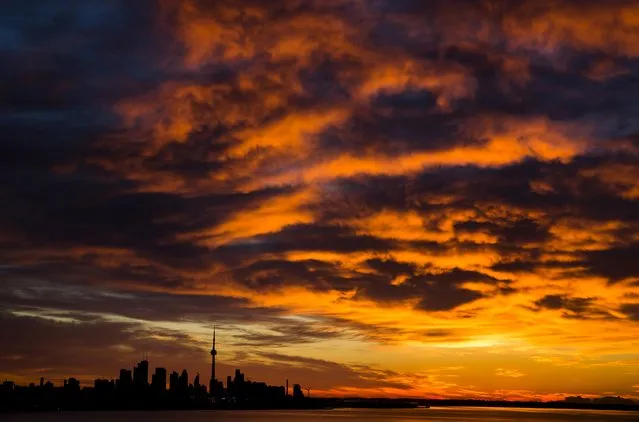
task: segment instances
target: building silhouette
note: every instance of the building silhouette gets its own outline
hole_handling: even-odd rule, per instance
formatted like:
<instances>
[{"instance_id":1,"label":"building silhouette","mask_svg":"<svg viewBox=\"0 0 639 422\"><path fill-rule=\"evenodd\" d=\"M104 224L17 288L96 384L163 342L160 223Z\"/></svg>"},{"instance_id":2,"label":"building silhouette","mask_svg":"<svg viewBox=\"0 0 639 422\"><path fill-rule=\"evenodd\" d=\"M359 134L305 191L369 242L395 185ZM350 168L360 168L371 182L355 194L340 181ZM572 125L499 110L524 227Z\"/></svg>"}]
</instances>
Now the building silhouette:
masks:
<instances>
[{"instance_id":1,"label":"building silhouette","mask_svg":"<svg viewBox=\"0 0 639 422\"><path fill-rule=\"evenodd\" d=\"M151 386L154 392L162 392L166 391L167 375L167 369L159 367L155 369L155 373L152 375L152 379Z\"/></svg>"},{"instance_id":2,"label":"building silhouette","mask_svg":"<svg viewBox=\"0 0 639 422\"><path fill-rule=\"evenodd\" d=\"M124 369L120 369L119 377L117 383L117 389L120 391L127 392L131 390L133 386L133 379L131 370Z\"/></svg>"},{"instance_id":3,"label":"building silhouette","mask_svg":"<svg viewBox=\"0 0 639 422\"><path fill-rule=\"evenodd\" d=\"M176 371L172 371L170 375L169 384L169 391L176 394L179 389L179 375Z\"/></svg>"},{"instance_id":4,"label":"building silhouette","mask_svg":"<svg viewBox=\"0 0 639 422\"><path fill-rule=\"evenodd\" d=\"M179 378L179 391L182 393L187 392L189 388L189 384L188 373L186 369L183 369L183 370Z\"/></svg>"},{"instance_id":5,"label":"building silhouette","mask_svg":"<svg viewBox=\"0 0 639 422\"><path fill-rule=\"evenodd\" d=\"M80 383L76 378L70 377L72 378L66 379L64 381L63 388L66 393L70 393L72 394L81 392L80 391Z\"/></svg>"},{"instance_id":6,"label":"building silhouette","mask_svg":"<svg viewBox=\"0 0 639 422\"><path fill-rule=\"evenodd\" d=\"M96 379L94 382L94 389L96 393L103 394L111 393L115 391L116 390L116 386L114 381L113 380L103 379Z\"/></svg>"},{"instance_id":7,"label":"building silhouette","mask_svg":"<svg viewBox=\"0 0 639 422\"><path fill-rule=\"evenodd\" d=\"M145 389L148 385L149 363L145 358L137 364L134 368L133 373L133 383L136 389Z\"/></svg>"}]
</instances>

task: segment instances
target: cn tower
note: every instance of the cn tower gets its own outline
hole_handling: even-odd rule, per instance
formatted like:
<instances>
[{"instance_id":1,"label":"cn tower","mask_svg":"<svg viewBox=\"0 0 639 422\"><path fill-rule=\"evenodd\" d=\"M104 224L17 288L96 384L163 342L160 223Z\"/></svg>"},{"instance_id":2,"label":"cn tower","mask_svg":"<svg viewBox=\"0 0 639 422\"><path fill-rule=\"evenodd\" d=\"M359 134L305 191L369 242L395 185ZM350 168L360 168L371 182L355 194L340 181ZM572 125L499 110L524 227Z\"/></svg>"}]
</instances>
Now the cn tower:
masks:
<instances>
[{"instance_id":1,"label":"cn tower","mask_svg":"<svg viewBox=\"0 0 639 422\"><path fill-rule=\"evenodd\" d=\"M215 369L217 352L216 348L215 325L213 331L213 337L212 348L210 352L212 357L211 366L211 375L209 388L209 392L212 396L216 395L217 389L217 385Z\"/></svg>"}]
</instances>

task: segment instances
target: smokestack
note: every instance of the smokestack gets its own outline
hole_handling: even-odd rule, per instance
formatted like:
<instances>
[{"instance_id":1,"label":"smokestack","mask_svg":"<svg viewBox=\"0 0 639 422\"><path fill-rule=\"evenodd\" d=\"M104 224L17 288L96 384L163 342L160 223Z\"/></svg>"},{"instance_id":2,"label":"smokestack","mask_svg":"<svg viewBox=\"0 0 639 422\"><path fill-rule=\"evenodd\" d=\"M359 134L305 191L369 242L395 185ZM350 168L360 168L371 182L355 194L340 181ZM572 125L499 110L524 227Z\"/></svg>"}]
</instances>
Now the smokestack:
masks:
<instances>
[{"instance_id":1,"label":"smokestack","mask_svg":"<svg viewBox=\"0 0 639 422\"><path fill-rule=\"evenodd\" d=\"M289 382L287 378L286 380L286 396L290 395L289 394Z\"/></svg>"}]
</instances>

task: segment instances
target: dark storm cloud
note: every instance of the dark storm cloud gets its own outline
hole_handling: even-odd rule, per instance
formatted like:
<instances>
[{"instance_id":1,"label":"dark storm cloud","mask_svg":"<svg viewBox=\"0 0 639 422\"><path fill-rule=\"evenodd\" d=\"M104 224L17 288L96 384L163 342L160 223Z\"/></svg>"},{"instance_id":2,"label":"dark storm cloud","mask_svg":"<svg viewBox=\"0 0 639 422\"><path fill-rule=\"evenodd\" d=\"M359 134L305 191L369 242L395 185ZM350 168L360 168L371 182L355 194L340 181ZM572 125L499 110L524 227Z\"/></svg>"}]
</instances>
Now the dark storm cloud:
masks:
<instances>
[{"instance_id":1,"label":"dark storm cloud","mask_svg":"<svg viewBox=\"0 0 639 422\"><path fill-rule=\"evenodd\" d=\"M579 157L569 164L554 162L548 163L532 160L496 169L458 168L439 169L425 172L416 179L404 177L379 177L339 182L338 194L326 197L324 204L326 220L337 220L351 215L364 216L375 213L381 207L402 211L411 210L433 222L446 219L446 211L464 211L473 213L476 217L454 223L454 230L457 235L482 233L496 237L499 241L490 247L500 252L504 260L492 267L504 271L531 271L537 268L585 268L589 274L605 276L613 281L636 276L631 257L635 251L632 236L639 228L636 217L639 213L637 200L621 195L631 186L621 178L617 184L612 184L595 175L606 168L617 166L635 168L638 159L633 156L604 156ZM607 249L584 252L574 251L576 260L572 263L545 259L540 261L545 244L557 238L550 232L557 224L573 221L611 222L622 221L625 228L611 231L621 244ZM485 217L486 213L500 207L517 210L512 215L506 214L500 218ZM444 206L438 201L441 195L449 198ZM543 183L545 187L542 191L535 187L535 182ZM465 246L460 241L447 246ZM438 243L437 248L445 250L445 245ZM542 214L542 219L527 216ZM586 229L587 223L578 223Z\"/></svg>"},{"instance_id":2,"label":"dark storm cloud","mask_svg":"<svg viewBox=\"0 0 639 422\"><path fill-rule=\"evenodd\" d=\"M140 92L140 88L151 86L161 74L157 66L159 57L165 50L161 40L161 34L155 30L156 13L152 7L153 2L143 0L132 5L122 1L114 1L107 4L97 1L73 1L64 5L56 3L43 4L39 2L28 0L17 6L7 8L0 21L3 27L1 48L5 59L2 70L5 92L2 105L17 113L40 112L44 115L55 110L66 110L78 107L99 106L118 100L124 95Z\"/></svg>"},{"instance_id":3,"label":"dark storm cloud","mask_svg":"<svg viewBox=\"0 0 639 422\"><path fill-rule=\"evenodd\" d=\"M361 112L355 112L350 121L342 127L326 131L323 135L321 145L324 151L334 150L340 153L361 151L364 147L368 152L383 153L393 156L411 151L418 152L450 149L456 145L482 144L484 140L472 140L456 132L459 117L437 110L436 98L432 92L425 90L407 90L401 93L381 94Z\"/></svg>"},{"instance_id":4,"label":"dark storm cloud","mask_svg":"<svg viewBox=\"0 0 639 422\"><path fill-rule=\"evenodd\" d=\"M349 216L363 217L371 214L381 208L402 210L410 205L415 206L427 206L423 204L411 203L410 191L411 185L409 179L402 177L356 177L358 178L341 179L332 183L336 186L323 196L321 206L312 209L320 214L321 218L329 221Z\"/></svg>"},{"instance_id":5,"label":"dark storm cloud","mask_svg":"<svg viewBox=\"0 0 639 422\"><path fill-rule=\"evenodd\" d=\"M471 271L454 268L452 271L439 274L434 274L428 275L428 279L438 283L457 284L467 282L476 282L495 283L501 281L491 276L475 271Z\"/></svg>"},{"instance_id":6,"label":"dark storm cloud","mask_svg":"<svg viewBox=\"0 0 639 422\"><path fill-rule=\"evenodd\" d=\"M361 113L355 112L345 127L325 131L321 144L324 149L355 152L363 150L394 155L407 152L446 150L455 146L484 145L488 139L473 135L472 131L464 131L465 123L474 116L505 115L516 119L545 117L555 121L577 122L583 124L585 115L588 119L587 124L598 127L593 133L598 141L607 141L611 138L627 135L638 129L632 118L638 111L633 99L634 91L626 89L635 82L639 62L624 60L620 66L628 72L605 80L594 80L583 73L583 69L596 65L602 58L598 56L584 58L573 65L560 70L547 66L531 65L527 70L525 83L509 83L500 63L484 51L478 50L467 51L455 47L442 51L433 50L432 54L441 60L461 66L476 83L476 89L472 96L454 102L454 110L438 110L434 93L427 89L407 89L398 93L380 93Z\"/></svg>"},{"instance_id":7,"label":"dark storm cloud","mask_svg":"<svg viewBox=\"0 0 639 422\"><path fill-rule=\"evenodd\" d=\"M495 223L470 221L465 222L455 225L455 230L459 232L469 232L471 233L478 232L490 234L497 236L501 241L507 244L522 244L540 242L547 240L550 236L548 232L548 228L542 226L537 222L526 218L507 223L501 226Z\"/></svg>"},{"instance_id":8,"label":"dark storm cloud","mask_svg":"<svg viewBox=\"0 0 639 422\"><path fill-rule=\"evenodd\" d=\"M239 269L234 272L234 277L239 281L255 289L267 289L281 286L287 284L305 286L320 290L345 289L351 287L351 279L339 275L339 269L335 265L321 261L311 260L302 261L272 260L261 260Z\"/></svg>"},{"instance_id":9,"label":"dark storm cloud","mask_svg":"<svg viewBox=\"0 0 639 422\"><path fill-rule=\"evenodd\" d=\"M404 263L391 260L384 260L377 258L366 260L366 264L372 268L380 273L390 275L388 276L395 277L404 274L408 275L412 275L416 269L414 264L410 263Z\"/></svg>"},{"instance_id":10,"label":"dark storm cloud","mask_svg":"<svg viewBox=\"0 0 639 422\"><path fill-rule=\"evenodd\" d=\"M448 272L436 273L415 274L416 266L408 264L374 258L364 262L378 273L346 271L336 264L315 260L290 261L284 260L260 260L234 270L233 276L237 281L257 290L267 290L279 288L287 285L308 287L313 290L325 291L332 290L343 291L356 290L357 297L369 298L382 303L391 303L419 299L418 308L432 311L449 310L485 296L481 293L461 287L463 283L472 282L483 283L496 286L500 285L504 292L498 289L495 293L509 293L508 285L512 280L500 280L483 273L456 268ZM409 277L400 284L392 284L393 279L401 274Z\"/></svg>"},{"instance_id":11,"label":"dark storm cloud","mask_svg":"<svg viewBox=\"0 0 639 422\"><path fill-rule=\"evenodd\" d=\"M538 309L563 310L563 318L589 319L593 318L600 319L614 319L614 316L607 312L596 308L595 303L597 298L591 298L571 297L563 295L547 295L535 302L535 305Z\"/></svg>"},{"instance_id":12,"label":"dark storm cloud","mask_svg":"<svg viewBox=\"0 0 639 422\"><path fill-rule=\"evenodd\" d=\"M52 258L46 262L33 263L32 272L40 269L43 274L54 274L62 270L73 277L74 268L83 276L94 276L104 279L137 279L151 284L171 276L159 268L165 265L175 268L207 268L213 260L210 249L185 240L178 240L179 236L202 230L223 220L238 207L255 205L284 190L278 189L246 193L185 197L176 193L129 192L130 184L123 181L107 181L95 175L46 175L40 172L29 172L21 178L16 174L0 190L0 194L7 203L0 211L0 229L9 233L16 232L20 234L14 243L35 245L45 253L56 248L74 247L81 250L73 256ZM100 257L91 248L126 248L134 251L139 258L149 258L148 264L122 262L108 268L98 268ZM2 252L10 259L15 250L8 249Z\"/></svg>"},{"instance_id":13,"label":"dark storm cloud","mask_svg":"<svg viewBox=\"0 0 639 422\"><path fill-rule=\"evenodd\" d=\"M480 82L475 96L472 101L467 101L458 106L466 113L480 112L487 113L504 113L511 116L525 117L546 116L552 120L561 121L580 120L587 114L591 123L604 122L608 119L632 115L636 108L626 87L636 78L631 71L605 80L594 80L583 70L591 68L607 58L600 55L578 55L562 69L533 64L528 67L529 82L525 84L509 84L504 88L504 76L498 66L481 52L473 51L467 52L454 48L445 53L446 59L458 61L472 69L474 75ZM597 133L602 141L625 132L619 128L610 127L608 131L602 131ZM622 69L626 63L632 67L638 67L639 63L622 59L619 65ZM582 101L574 101L576 96Z\"/></svg>"},{"instance_id":14,"label":"dark storm cloud","mask_svg":"<svg viewBox=\"0 0 639 422\"><path fill-rule=\"evenodd\" d=\"M421 2L400 2L397 6L380 2L371 8L391 14L391 23L384 21L373 29L369 39L383 49L409 51L412 57L423 59L437 58L441 62L458 65L477 81L473 97L458 101L452 116L442 116L444 121L450 119L454 126L465 117L479 113L494 113L523 117L546 116L554 120L580 120L587 115L589 123L601 124L596 134L603 140L628 132L620 126L612 127L605 122L610 119L632 125L631 117L636 111L631 91L626 88L634 83L639 65L635 55L615 54L602 45L590 41L588 32L575 34L589 48L560 39L561 33L545 35L551 38L557 37L555 46L561 53L561 59L557 59L551 51L542 51L536 56L534 49L526 52L509 36L514 30L506 22L526 28L537 20L573 15L576 22L580 22L580 15L587 23L591 13L598 13L601 5L594 2L577 11L574 2L505 2L498 4L482 2L455 1L451 2L430 2L427 6ZM615 7L631 6L632 2L620 2ZM481 41L471 37L482 30ZM535 39L534 29L530 27L530 38ZM422 112L428 109L428 102L423 102ZM430 131L422 131L427 138Z\"/></svg>"},{"instance_id":15,"label":"dark storm cloud","mask_svg":"<svg viewBox=\"0 0 639 422\"><path fill-rule=\"evenodd\" d=\"M629 318L635 321L639 321L639 304L625 304L621 306L620 311L627 315Z\"/></svg>"},{"instance_id":16,"label":"dark storm cloud","mask_svg":"<svg viewBox=\"0 0 639 422\"><path fill-rule=\"evenodd\" d=\"M186 248L185 253L197 253L197 246L179 242L173 239L178 235L205 228L220 221L240 206L251 206L268 197L277 191L269 190L247 194L214 195L197 197L186 197L179 194L139 192L125 192L122 184L103 183L96 181L87 181L69 176L51 176L47 183L29 186L22 181L22 189L10 193L12 201L2 212L4 221L26 234L28 238L41 242L110 246L130 246L142 250L155 248L168 259L172 255L179 255L180 247ZM55 220L56 224L50 224L47 218ZM165 247L168 253L161 252ZM167 243L164 248L160 243Z\"/></svg>"},{"instance_id":17,"label":"dark storm cloud","mask_svg":"<svg viewBox=\"0 0 639 422\"><path fill-rule=\"evenodd\" d=\"M413 283L418 280L425 283L424 290L424 295L417 306L419 309L435 311L449 310L461 305L485 297L482 293L462 287L461 284L468 282L481 282L491 284L495 284L501 281L499 279L474 271L467 271L456 268L449 272L433 275L420 276Z\"/></svg>"},{"instance_id":18,"label":"dark storm cloud","mask_svg":"<svg viewBox=\"0 0 639 422\"><path fill-rule=\"evenodd\" d=\"M517 273L533 272L538 269L562 269L567 270L575 268L575 263L549 260L541 261L540 257L541 251L539 250L533 250L528 253L525 260L519 259L508 261L502 261L491 266L492 270Z\"/></svg>"},{"instance_id":19,"label":"dark storm cloud","mask_svg":"<svg viewBox=\"0 0 639 422\"><path fill-rule=\"evenodd\" d=\"M391 284L390 280L385 283L370 278L366 278L366 283L359 286L359 295L383 302L388 302L418 299L417 309L429 311L441 311L453 309L463 304L472 302L483 297L482 293L462 287L463 282L477 282L495 285L501 283L508 284L510 280L499 280L485 274L473 271L467 271L456 268L450 271L437 274L429 273L411 276L400 284Z\"/></svg>"},{"instance_id":20,"label":"dark storm cloud","mask_svg":"<svg viewBox=\"0 0 639 422\"><path fill-rule=\"evenodd\" d=\"M632 243L626 246L615 247L604 250L588 252L585 255L585 259L584 263L587 267L590 273L596 274L606 277L612 282L616 282L628 278L633 278L639 276L639 264L636 258L639 254L639 243Z\"/></svg>"},{"instance_id":21,"label":"dark storm cloud","mask_svg":"<svg viewBox=\"0 0 639 422\"><path fill-rule=\"evenodd\" d=\"M590 307L594 299L590 298L571 298L559 295L549 295L544 297L535 303L539 308L556 309L564 309L576 313L580 313Z\"/></svg>"},{"instance_id":22,"label":"dark storm cloud","mask_svg":"<svg viewBox=\"0 0 639 422\"><path fill-rule=\"evenodd\" d=\"M285 227L275 233L255 236L251 242L238 242L234 244L225 245L215 250L215 254L226 262L233 262L239 260L244 260L248 257L271 253L279 253L291 251L333 251L345 253L364 250L377 251L386 251L396 243L391 240L387 240L365 235L358 235L351 228L333 225L311 224L293 224ZM295 263L291 263L291 269L300 267Z\"/></svg>"},{"instance_id":23,"label":"dark storm cloud","mask_svg":"<svg viewBox=\"0 0 639 422\"><path fill-rule=\"evenodd\" d=\"M437 284L426 289L425 297L417 304L417 309L428 311L444 311L453 309L461 305L472 302L485 296L479 292L468 289L456 287L449 284Z\"/></svg>"},{"instance_id":24,"label":"dark storm cloud","mask_svg":"<svg viewBox=\"0 0 639 422\"><path fill-rule=\"evenodd\" d=\"M338 212L349 213L352 208L361 209L363 213L367 211L375 211L381 207L400 210L411 209L424 213L447 209L456 210L471 209L479 203L490 202L529 208L531 210L545 209L549 207L558 208L565 204L571 204L572 198L564 198L564 192L558 193L541 194L531 190L530 181L546 173L559 173L558 178L565 166L559 163L543 163L532 160L501 168L449 167L425 171L416 177L386 177L382 176L339 181L337 193L326 199L335 201L325 204L330 217L339 216ZM482 223L476 220L458 224L460 230L484 229L498 229L500 221ZM535 233L539 230L532 228L536 221L523 221L519 223L521 232L526 229ZM443 195L453 197L445 204L441 204L438 198ZM519 230L515 226L512 236ZM534 238L542 234L533 234ZM505 238L509 235L506 229ZM576 171L570 173L575 176Z\"/></svg>"}]
</instances>

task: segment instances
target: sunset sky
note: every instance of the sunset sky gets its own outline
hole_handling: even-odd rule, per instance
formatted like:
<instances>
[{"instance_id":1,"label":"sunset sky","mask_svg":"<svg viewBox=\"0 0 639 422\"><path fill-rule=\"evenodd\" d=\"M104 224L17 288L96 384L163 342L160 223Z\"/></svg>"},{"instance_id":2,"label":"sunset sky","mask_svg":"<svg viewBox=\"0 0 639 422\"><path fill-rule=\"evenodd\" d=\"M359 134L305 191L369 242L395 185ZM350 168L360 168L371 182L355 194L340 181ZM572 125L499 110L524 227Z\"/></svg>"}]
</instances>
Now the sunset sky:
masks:
<instances>
[{"instance_id":1,"label":"sunset sky","mask_svg":"<svg viewBox=\"0 0 639 422\"><path fill-rule=\"evenodd\" d=\"M222 380L238 366L251 378L283 386L286 379L310 388L315 395L457 398L560 399L567 395L639 397L639 3L635 0L485 0L265 0L179 1L121 0L22 1L3 8L0 20L0 381L36 382L42 376L57 383L73 375L89 386L96 377L116 378L119 368L130 368L148 351L151 366L199 373L208 382L212 325L217 324L218 376Z\"/></svg>"}]
</instances>

